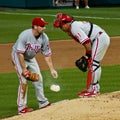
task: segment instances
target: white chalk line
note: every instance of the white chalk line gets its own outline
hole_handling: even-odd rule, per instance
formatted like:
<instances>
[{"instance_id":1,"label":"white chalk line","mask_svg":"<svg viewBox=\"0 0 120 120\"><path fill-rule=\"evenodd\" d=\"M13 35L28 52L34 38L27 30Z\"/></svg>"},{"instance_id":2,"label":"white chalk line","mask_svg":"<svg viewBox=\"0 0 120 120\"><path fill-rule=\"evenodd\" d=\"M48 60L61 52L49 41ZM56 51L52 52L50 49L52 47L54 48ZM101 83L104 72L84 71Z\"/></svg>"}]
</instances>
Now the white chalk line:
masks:
<instances>
[{"instance_id":1,"label":"white chalk line","mask_svg":"<svg viewBox=\"0 0 120 120\"><path fill-rule=\"evenodd\" d=\"M21 13L7 12L0 12L0 14L4 14L15 15L19 15L32 16L42 16L55 17L56 15L47 14L43 14L31 13L33 14L29 13ZM98 17L84 16L72 16L78 18L83 18L96 19L101 19L106 20L104 19L109 20L120 20L120 18L115 18L111 17L113 18L105 17Z\"/></svg>"}]
</instances>

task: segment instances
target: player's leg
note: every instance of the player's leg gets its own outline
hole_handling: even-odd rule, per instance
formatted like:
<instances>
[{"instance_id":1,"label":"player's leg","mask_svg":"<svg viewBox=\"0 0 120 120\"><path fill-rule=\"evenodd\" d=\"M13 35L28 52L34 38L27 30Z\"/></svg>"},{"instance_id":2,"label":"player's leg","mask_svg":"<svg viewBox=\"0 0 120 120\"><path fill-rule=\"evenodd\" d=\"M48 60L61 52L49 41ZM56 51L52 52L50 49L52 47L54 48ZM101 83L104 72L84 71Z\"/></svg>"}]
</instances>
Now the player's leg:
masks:
<instances>
[{"instance_id":1,"label":"player's leg","mask_svg":"<svg viewBox=\"0 0 120 120\"><path fill-rule=\"evenodd\" d=\"M75 3L76 9L79 9L79 0L75 0Z\"/></svg>"},{"instance_id":2,"label":"player's leg","mask_svg":"<svg viewBox=\"0 0 120 120\"><path fill-rule=\"evenodd\" d=\"M19 62L18 56L14 51L12 54L12 59L13 63L15 66L15 67L19 80L18 95L17 99L18 111L19 114L22 114L22 112L19 111L21 111L26 108L27 104L27 92L28 88L27 81L22 75L21 76L22 70L21 66ZM27 112L24 110L23 112L24 115L24 112Z\"/></svg>"},{"instance_id":3,"label":"player's leg","mask_svg":"<svg viewBox=\"0 0 120 120\"><path fill-rule=\"evenodd\" d=\"M39 108L45 107L46 106L50 104L48 100L45 96L44 94L43 83L43 79L42 75L40 71L40 69L36 60L37 59L32 59L30 63L29 62L29 66L28 69L35 73L38 73L39 75L39 81L35 82L32 82L34 86L37 99L39 102Z\"/></svg>"},{"instance_id":4,"label":"player's leg","mask_svg":"<svg viewBox=\"0 0 120 120\"><path fill-rule=\"evenodd\" d=\"M81 93L77 96L82 97L86 96L86 97L90 96L94 96L100 91L100 87L99 83L101 75L101 68L100 63L104 56L106 52L110 42L110 40L107 34L106 33L102 33L92 44L92 56L91 67L89 69L87 79L87 86L88 90L87 91L89 92L85 93L86 91L83 93Z\"/></svg>"},{"instance_id":5,"label":"player's leg","mask_svg":"<svg viewBox=\"0 0 120 120\"><path fill-rule=\"evenodd\" d=\"M94 42L92 46L93 50L92 48L92 54L93 52L92 56L93 60L92 65L92 72L93 70L92 74L92 78L90 90L91 91L93 85L98 93L100 89L99 81L100 81L102 69L101 68L100 63L102 60L107 50L110 43L110 39L108 35L106 33L102 33L102 34L98 36L98 37Z\"/></svg>"},{"instance_id":6,"label":"player's leg","mask_svg":"<svg viewBox=\"0 0 120 120\"><path fill-rule=\"evenodd\" d=\"M84 0L85 8L89 9L88 0Z\"/></svg>"}]
</instances>

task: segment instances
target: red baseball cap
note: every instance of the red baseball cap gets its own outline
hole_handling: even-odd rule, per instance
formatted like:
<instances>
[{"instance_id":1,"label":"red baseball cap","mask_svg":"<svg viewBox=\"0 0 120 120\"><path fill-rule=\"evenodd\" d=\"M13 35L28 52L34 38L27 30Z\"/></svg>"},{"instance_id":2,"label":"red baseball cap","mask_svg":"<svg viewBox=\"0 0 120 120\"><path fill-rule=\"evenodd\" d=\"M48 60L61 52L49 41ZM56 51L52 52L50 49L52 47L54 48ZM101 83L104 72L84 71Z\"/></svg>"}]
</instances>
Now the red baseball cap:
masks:
<instances>
[{"instance_id":1,"label":"red baseball cap","mask_svg":"<svg viewBox=\"0 0 120 120\"><path fill-rule=\"evenodd\" d=\"M34 18L32 22L32 26L34 26L34 25L43 27L47 24L49 23L47 22L42 18L38 17L37 17L35 18Z\"/></svg>"}]
</instances>

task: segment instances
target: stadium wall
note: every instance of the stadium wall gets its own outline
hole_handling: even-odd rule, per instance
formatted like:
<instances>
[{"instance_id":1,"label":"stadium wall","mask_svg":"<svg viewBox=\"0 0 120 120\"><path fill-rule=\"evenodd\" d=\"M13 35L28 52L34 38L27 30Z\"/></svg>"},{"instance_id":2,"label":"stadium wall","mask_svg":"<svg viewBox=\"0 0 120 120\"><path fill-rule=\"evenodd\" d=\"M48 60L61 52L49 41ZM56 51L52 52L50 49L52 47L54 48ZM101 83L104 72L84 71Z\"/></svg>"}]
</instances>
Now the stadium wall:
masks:
<instances>
[{"instance_id":1,"label":"stadium wall","mask_svg":"<svg viewBox=\"0 0 120 120\"><path fill-rule=\"evenodd\" d=\"M39 8L37 7L41 8L54 6L52 5L53 3L53 1L51 0L0 0L0 7L8 7L23 8Z\"/></svg>"},{"instance_id":2,"label":"stadium wall","mask_svg":"<svg viewBox=\"0 0 120 120\"><path fill-rule=\"evenodd\" d=\"M0 7L8 7L23 8L50 8L54 7L52 8L56 7L54 5L54 0L0 0ZM109 6L107 7L114 6L120 6L120 0L89 0L89 5L92 6ZM72 7L74 6L74 0L66 0L66 5L68 2L72 2L73 4L71 4L71 8Z\"/></svg>"},{"instance_id":3,"label":"stadium wall","mask_svg":"<svg viewBox=\"0 0 120 120\"><path fill-rule=\"evenodd\" d=\"M115 6L120 6L120 0L89 0L89 4L92 6L105 6L103 7L108 6L106 7Z\"/></svg>"}]
</instances>

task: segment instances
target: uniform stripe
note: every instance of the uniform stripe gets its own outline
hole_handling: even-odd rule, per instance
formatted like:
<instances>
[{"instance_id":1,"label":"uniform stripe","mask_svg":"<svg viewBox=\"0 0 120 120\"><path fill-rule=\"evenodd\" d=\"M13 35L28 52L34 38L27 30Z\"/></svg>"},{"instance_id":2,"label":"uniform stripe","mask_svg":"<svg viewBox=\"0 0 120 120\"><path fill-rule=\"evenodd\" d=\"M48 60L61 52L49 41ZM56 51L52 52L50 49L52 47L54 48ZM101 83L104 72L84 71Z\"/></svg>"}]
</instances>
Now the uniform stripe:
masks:
<instances>
[{"instance_id":1,"label":"uniform stripe","mask_svg":"<svg viewBox=\"0 0 120 120\"><path fill-rule=\"evenodd\" d=\"M18 53L24 53L26 51L17 50Z\"/></svg>"},{"instance_id":2,"label":"uniform stripe","mask_svg":"<svg viewBox=\"0 0 120 120\"><path fill-rule=\"evenodd\" d=\"M99 39L97 37L96 42L97 40L96 47L95 51L93 55L92 64L93 64L93 61L96 55L98 47ZM92 85L93 84L95 76L95 72L93 72L93 65L92 67L92 76L93 74L92 78L93 76L91 83L92 81Z\"/></svg>"},{"instance_id":3,"label":"uniform stripe","mask_svg":"<svg viewBox=\"0 0 120 120\"><path fill-rule=\"evenodd\" d=\"M18 89L19 89L18 92L18 96L17 101L19 107L20 105L20 93L22 89L22 82L21 75L18 70L17 61L16 60L17 56L16 58L16 53L14 53L14 60L16 67L16 71L18 75L20 82L19 80L20 84L20 85ZM18 109L19 111L19 108Z\"/></svg>"},{"instance_id":4,"label":"uniform stripe","mask_svg":"<svg viewBox=\"0 0 120 120\"><path fill-rule=\"evenodd\" d=\"M82 44L84 44L87 40L88 42L89 38L84 39L81 43Z\"/></svg>"}]
</instances>

